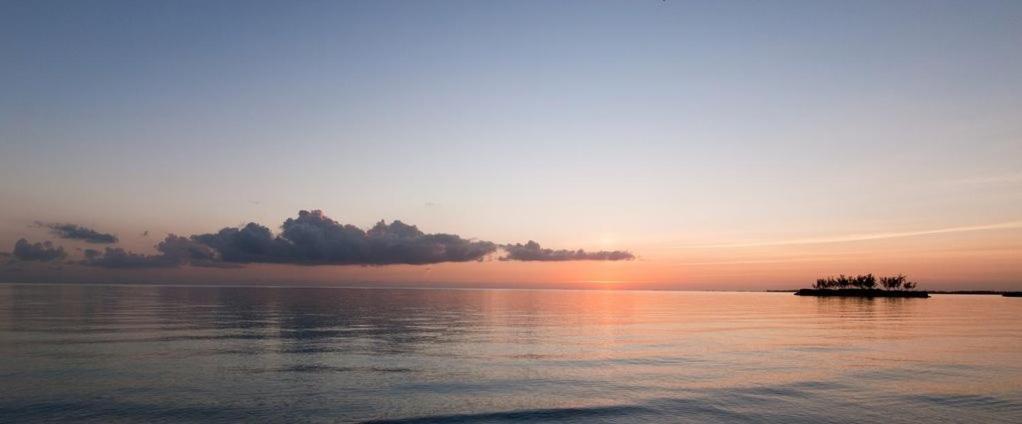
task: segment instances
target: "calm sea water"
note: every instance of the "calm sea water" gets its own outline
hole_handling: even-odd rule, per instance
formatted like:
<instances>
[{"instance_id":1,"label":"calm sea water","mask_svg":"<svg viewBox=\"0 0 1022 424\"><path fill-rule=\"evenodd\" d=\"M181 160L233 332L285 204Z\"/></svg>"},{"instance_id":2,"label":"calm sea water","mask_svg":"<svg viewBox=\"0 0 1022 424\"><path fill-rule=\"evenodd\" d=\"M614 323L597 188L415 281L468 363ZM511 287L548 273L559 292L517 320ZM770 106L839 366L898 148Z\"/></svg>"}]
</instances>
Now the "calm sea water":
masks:
<instances>
[{"instance_id":1,"label":"calm sea water","mask_svg":"<svg viewBox=\"0 0 1022 424\"><path fill-rule=\"evenodd\" d=\"M779 423L878 422L891 423L1022 422L1022 299L990 296L936 296L930 299L859 299L805 298L780 293L470 290L419 290L225 287L0 285L0 422L73 421L104 422L476 422L564 421L569 422L774 422Z\"/></svg>"}]
</instances>

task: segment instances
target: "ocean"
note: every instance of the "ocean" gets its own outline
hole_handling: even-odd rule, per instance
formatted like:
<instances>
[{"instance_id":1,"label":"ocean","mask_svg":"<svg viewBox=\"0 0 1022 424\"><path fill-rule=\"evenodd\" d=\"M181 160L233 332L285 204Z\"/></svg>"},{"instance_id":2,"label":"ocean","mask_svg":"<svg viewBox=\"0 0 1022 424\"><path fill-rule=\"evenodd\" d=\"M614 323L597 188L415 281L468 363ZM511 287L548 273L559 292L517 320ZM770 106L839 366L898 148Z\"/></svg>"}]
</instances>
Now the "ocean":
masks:
<instances>
[{"instance_id":1,"label":"ocean","mask_svg":"<svg viewBox=\"0 0 1022 424\"><path fill-rule=\"evenodd\" d=\"M387 289L125 285L0 285L0 422L378 422L417 423L528 422L633 423L639 422L896 423L1022 423L1022 297L936 295L929 299L869 299L797 297L787 293L686 292L605 290Z\"/></svg>"}]
</instances>

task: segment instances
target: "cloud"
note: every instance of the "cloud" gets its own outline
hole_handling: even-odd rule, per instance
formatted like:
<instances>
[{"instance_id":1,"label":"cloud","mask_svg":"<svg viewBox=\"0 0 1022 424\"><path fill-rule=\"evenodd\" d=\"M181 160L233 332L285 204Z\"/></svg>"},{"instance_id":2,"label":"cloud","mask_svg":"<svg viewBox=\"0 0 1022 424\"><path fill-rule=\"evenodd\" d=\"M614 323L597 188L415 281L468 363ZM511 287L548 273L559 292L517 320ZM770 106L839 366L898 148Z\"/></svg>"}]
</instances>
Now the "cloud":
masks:
<instances>
[{"instance_id":1,"label":"cloud","mask_svg":"<svg viewBox=\"0 0 1022 424\"><path fill-rule=\"evenodd\" d=\"M233 262L245 263L274 262L287 255L289 248L287 243L274 237L272 233L268 228L255 223L250 223L240 228L224 228L217 233L197 235L191 237L194 241L210 247L218 251L222 260Z\"/></svg>"},{"instance_id":2,"label":"cloud","mask_svg":"<svg viewBox=\"0 0 1022 424\"><path fill-rule=\"evenodd\" d=\"M625 251L601 251L587 252L581 249L575 250L558 250L542 248L537 242L531 240L525 244L509 244L501 246L506 252L506 256L499 258L505 261L568 261L589 260L608 261L631 260L636 258L632 253Z\"/></svg>"},{"instance_id":3,"label":"cloud","mask_svg":"<svg viewBox=\"0 0 1022 424\"><path fill-rule=\"evenodd\" d=\"M193 240L211 247L220 253L222 260L227 262L358 265L419 264L477 261L496 251L496 244L490 242L465 239L453 234L425 234L415 226L396 221L389 224L381 221L367 231L351 225L338 223L318 210L299 212L298 218L288 218L281 227L282 232L275 237L268 228L255 223L250 223L240 228L225 228L216 233L192 236Z\"/></svg>"},{"instance_id":4,"label":"cloud","mask_svg":"<svg viewBox=\"0 0 1022 424\"><path fill-rule=\"evenodd\" d=\"M82 264L110 268L138 268L175 267L184 265L229 267L250 263L317 265L423 265L450 262L482 261L502 247L508 254L499 260L512 261L627 260L635 258L631 253L620 251L605 251L593 252L543 249L536 243L499 246L493 242L468 239L452 234L439 233L428 234L411 225L396 220L390 223L380 221L367 230L333 220L318 210L303 211L295 218L288 218L281 226L281 232L275 235L268 227L255 223L249 223L241 227L227 227L216 232L183 237L171 235L156 246L158 254L150 255L134 253L119 248L87 249Z\"/></svg>"},{"instance_id":5,"label":"cloud","mask_svg":"<svg viewBox=\"0 0 1022 424\"><path fill-rule=\"evenodd\" d=\"M81 263L85 265L109 268L143 268L166 267L174 267L180 265L177 263L165 261L162 255L149 255L134 253L121 248L108 248L101 252L91 249L86 252L86 259Z\"/></svg>"},{"instance_id":6,"label":"cloud","mask_svg":"<svg viewBox=\"0 0 1022 424\"><path fill-rule=\"evenodd\" d=\"M85 258L81 263L85 265L109 268L149 268L176 267L184 265L203 266L218 266L219 260L217 253L211 248L188 238L170 234L156 246L158 254L150 255L134 253L120 248L107 248L103 251L88 248L84 252Z\"/></svg>"},{"instance_id":7,"label":"cloud","mask_svg":"<svg viewBox=\"0 0 1022 424\"><path fill-rule=\"evenodd\" d=\"M36 221L36 225L43 227L49 228L52 234L64 239L81 240L91 243L100 244L108 244L117 243L118 239L115 235L106 233L101 233L89 228L68 223L45 223Z\"/></svg>"},{"instance_id":8,"label":"cloud","mask_svg":"<svg viewBox=\"0 0 1022 424\"><path fill-rule=\"evenodd\" d=\"M68 256L63 247L53 245L49 240L41 243L31 243L23 238L17 241L12 252L12 256L23 261L35 261L46 262L60 260Z\"/></svg>"}]
</instances>

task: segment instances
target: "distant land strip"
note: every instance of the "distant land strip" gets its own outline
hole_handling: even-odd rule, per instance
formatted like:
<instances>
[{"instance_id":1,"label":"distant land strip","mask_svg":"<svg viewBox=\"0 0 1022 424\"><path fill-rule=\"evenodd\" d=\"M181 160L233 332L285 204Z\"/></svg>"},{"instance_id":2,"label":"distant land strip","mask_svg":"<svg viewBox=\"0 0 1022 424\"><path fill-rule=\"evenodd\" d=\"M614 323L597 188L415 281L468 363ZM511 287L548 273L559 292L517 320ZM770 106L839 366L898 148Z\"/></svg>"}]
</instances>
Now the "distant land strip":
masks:
<instances>
[{"instance_id":1,"label":"distant land strip","mask_svg":"<svg viewBox=\"0 0 1022 424\"><path fill-rule=\"evenodd\" d=\"M954 295L1000 295L1008 297L1022 297L1022 291L1010 291L988 290L928 290L927 292L931 294ZM769 289L763 291L770 293L793 293L798 291L800 289Z\"/></svg>"}]
</instances>

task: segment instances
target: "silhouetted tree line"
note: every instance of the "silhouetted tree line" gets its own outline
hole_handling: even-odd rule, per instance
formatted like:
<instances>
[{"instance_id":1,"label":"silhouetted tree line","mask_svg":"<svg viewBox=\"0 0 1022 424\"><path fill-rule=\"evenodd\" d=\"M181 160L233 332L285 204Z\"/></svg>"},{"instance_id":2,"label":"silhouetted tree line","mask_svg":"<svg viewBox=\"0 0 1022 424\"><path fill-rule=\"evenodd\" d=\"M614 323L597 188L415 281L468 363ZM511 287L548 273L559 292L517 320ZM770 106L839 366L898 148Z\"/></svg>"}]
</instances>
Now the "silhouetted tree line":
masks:
<instances>
[{"instance_id":1,"label":"silhouetted tree line","mask_svg":"<svg viewBox=\"0 0 1022 424\"><path fill-rule=\"evenodd\" d=\"M837 277L831 277L818 279L812 288L819 289L849 289L853 288L858 289L868 290L880 288L887 290L913 290L917 287L917 283L908 281L906 276L902 275L883 277L877 278L872 274L852 276L847 276L842 274Z\"/></svg>"}]
</instances>

